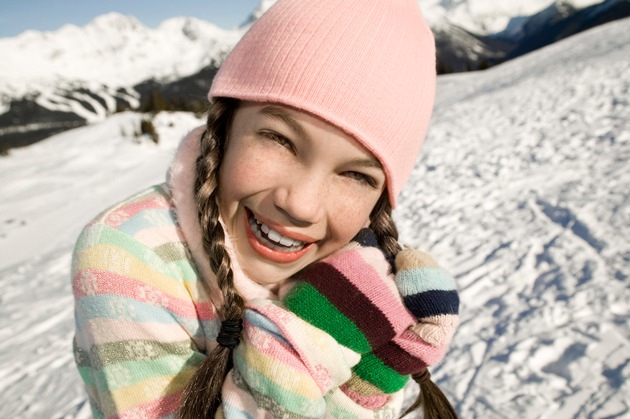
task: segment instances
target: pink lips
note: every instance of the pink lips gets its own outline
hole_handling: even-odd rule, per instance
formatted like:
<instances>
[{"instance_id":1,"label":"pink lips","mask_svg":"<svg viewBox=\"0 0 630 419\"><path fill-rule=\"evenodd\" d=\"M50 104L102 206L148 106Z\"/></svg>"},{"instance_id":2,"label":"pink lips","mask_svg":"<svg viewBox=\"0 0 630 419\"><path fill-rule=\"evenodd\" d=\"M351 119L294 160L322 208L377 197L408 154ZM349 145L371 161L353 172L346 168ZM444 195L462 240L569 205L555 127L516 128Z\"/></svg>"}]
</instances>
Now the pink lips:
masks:
<instances>
[{"instance_id":1,"label":"pink lips","mask_svg":"<svg viewBox=\"0 0 630 419\"><path fill-rule=\"evenodd\" d=\"M314 244L314 240L306 236L294 234L295 233L288 234L281 228L272 224L270 227L275 229L282 234L297 240L308 242L302 249L291 252L285 252L272 249L266 246L264 243L260 242L251 229L249 222L249 213L247 210L244 217L245 226L248 240L252 248L261 256L273 262L280 263L290 263L298 260L308 252Z\"/></svg>"}]
</instances>

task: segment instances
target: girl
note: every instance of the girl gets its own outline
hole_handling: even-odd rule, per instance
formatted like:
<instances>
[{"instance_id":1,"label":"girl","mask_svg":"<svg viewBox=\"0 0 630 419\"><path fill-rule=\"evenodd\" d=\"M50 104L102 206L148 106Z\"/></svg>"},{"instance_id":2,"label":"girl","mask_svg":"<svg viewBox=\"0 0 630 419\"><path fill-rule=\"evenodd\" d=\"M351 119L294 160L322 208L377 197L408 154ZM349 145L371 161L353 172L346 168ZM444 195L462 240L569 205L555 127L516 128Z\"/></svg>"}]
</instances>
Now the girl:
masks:
<instances>
[{"instance_id":1,"label":"girl","mask_svg":"<svg viewBox=\"0 0 630 419\"><path fill-rule=\"evenodd\" d=\"M457 323L457 298L453 282L427 255L399 248L391 210L414 165L430 119L435 87L435 49L432 35L414 0L280 0L256 22L227 58L212 84L207 125L191 132L181 143L165 184L147 189L104 212L86 227L77 242L72 269L76 319L75 356L95 417L394 417L402 408L402 389L410 373L422 386L418 402L423 401L426 417L456 417L452 408L430 381L427 366L442 358Z\"/></svg>"}]
</instances>

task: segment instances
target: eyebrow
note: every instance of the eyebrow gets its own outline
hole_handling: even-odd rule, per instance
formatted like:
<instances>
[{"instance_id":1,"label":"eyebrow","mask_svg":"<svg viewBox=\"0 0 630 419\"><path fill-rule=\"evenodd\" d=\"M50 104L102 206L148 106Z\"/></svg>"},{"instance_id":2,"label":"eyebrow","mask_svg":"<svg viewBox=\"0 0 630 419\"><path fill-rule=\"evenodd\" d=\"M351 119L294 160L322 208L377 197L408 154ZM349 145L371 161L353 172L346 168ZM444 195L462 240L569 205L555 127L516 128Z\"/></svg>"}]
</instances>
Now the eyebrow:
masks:
<instances>
[{"instance_id":1,"label":"eyebrow","mask_svg":"<svg viewBox=\"0 0 630 419\"><path fill-rule=\"evenodd\" d=\"M383 168L380 162L376 158L372 157L373 158L365 159L356 159L349 162L351 165L355 165L363 167L372 168L377 168L382 170Z\"/></svg>"},{"instance_id":2,"label":"eyebrow","mask_svg":"<svg viewBox=\"0 0 630 419\"><path fill-rule=\"evenodd\" d=\"M299 123L294 119L285 111L281 108L273 105L269 105L261 109L260 113L267 116L280 120L286 124L296 135L306 139L310 139L310 137ZM382 165L379 160L374 157L371 157L367 159L355 159L348 163L362 167L383 169Z\"/></svg>"}]
</instances>

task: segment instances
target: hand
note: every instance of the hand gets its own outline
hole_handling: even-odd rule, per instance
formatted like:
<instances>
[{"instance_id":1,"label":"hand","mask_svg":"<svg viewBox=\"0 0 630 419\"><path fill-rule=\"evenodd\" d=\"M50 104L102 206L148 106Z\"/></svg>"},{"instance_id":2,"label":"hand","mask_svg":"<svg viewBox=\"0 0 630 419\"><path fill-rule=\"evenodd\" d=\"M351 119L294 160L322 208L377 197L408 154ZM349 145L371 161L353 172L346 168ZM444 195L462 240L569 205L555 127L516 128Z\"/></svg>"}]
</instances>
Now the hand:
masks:
<instances>
[{"instance_id":1,"label":"hand","mask_svg":"<svg viewBox=\"0 0 630 419\"><path fill-rule=\"evenodd\" d=\"M367 229L363 229L352 242L333 254L309 266L294 276L296 283L294 287L285 297L284 302L289 309L310 323L326 331L340 343L359 353L366 353L383 345L415 322L412 316L404 307L395 286L390 265L382 252L378 247L374 233Z\"/></svg>"},{"instance_id":2,"label":"hand","mask_svg":"<svg viewBox=\"0 0 630 419\"><path fill-rule=\"evenodd\" d=\"M341 344L361 354L361 361L353 367L355 384L365 387L365 382L386 394L400 390L406 383L407 375L420 371L443 357L457 324L458 299L453 278L444 271L426 254L409 249L402 250L396 257L396 267L398 272L394 278L389 262L378 247L376 238L371 230L363 229L351 243L333 254L311 265L296 275L297 283L283 301L289 309L305 320L328 333Z\"/></svg>"}]
</instances>

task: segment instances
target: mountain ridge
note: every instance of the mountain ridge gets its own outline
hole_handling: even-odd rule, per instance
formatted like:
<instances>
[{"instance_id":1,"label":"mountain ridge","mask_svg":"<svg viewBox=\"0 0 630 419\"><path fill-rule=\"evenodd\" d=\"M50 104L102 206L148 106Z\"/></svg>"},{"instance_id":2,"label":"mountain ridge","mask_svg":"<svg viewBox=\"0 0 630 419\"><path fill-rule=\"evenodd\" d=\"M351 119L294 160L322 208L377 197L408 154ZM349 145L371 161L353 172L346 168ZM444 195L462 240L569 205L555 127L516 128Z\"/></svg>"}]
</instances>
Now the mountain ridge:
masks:
<instances>
[{"instance_id":1,"label":"mountain ridge","mask_svg":"<svg viewBox=\"0 0 630 419\"><path fill-rule=\"evenodd\" d=\"M82 28L68 24L54 32L27 31L13 38L0 38L0 49L4 52L5 60L0 61L0 150L31 144L49 136L56 131L101 120L107 115L123 110L149 111L162 109L194 111L203 110L206 92L223 59L253 21L260 17L275 1L263 0L241 27L233 30L224 30L209 22L190 17L175 17L164 21L155 29L148 28L132 16L110 13L98 17ZM550 4L547 8L527 18L509 15L525 9L514 6L498 18L506 26L502 32L489 35L470 31L460 10L489 4L486 0L464 0L445 2L423 2L427 19L436 35L438 74L485 69L556 41L588 27L630 14L630 0L536 0L536 4ZM486 26L500 27L495 22Z\"/></svg>"}]
</instances>

